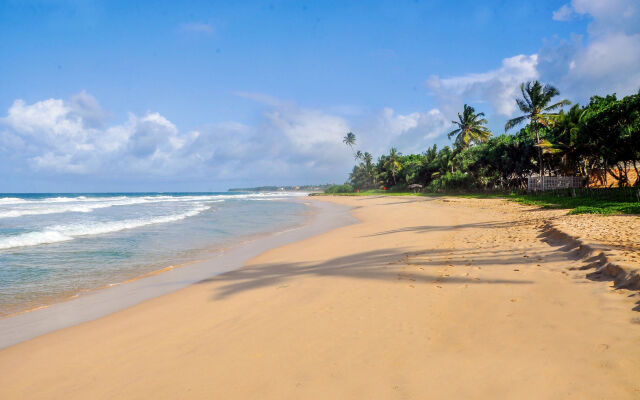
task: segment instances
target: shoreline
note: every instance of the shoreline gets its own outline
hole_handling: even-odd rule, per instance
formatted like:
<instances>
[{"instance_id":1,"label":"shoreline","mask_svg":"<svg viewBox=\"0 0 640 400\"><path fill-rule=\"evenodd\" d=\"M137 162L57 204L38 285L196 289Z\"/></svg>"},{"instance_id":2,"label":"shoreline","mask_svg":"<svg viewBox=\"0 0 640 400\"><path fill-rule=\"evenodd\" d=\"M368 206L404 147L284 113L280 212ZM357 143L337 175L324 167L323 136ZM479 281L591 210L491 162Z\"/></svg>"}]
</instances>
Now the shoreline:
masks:
<instances>
[{"instance_id":1,"label":"shoreline","mask_svg":"<svg viewBox=\"0 0 640 400\"><path fill-rule=\"evenodd\" d=\"M26 313L50 307L56 304L74 300L82 296L86 296L95 292L108 289L117 286L133 282L166 272L174 269L188 266L195 263L205 262L214 259L230 249L247 244L253 241L280 233L299 228L310 222L315 215L313 208L308 206L309 202L304 202L305 197L298 198L281 199L277 201L305 203L306 207L303 211L299 213L303 220L290 225L275 230L243 235L231 238L226 238L220 242L197 250L203 254L198 258L188 259L169 265L162 266L158 268L149 270L140 274L131 275L119 281L107 283L98 286L78 289L71 294L52 297L46 297L46 300L41 304L37 304L6 314L0 314L0 321Z\"/></svg>"},{"instance_id":2,"label":"shoreline","mask_svg":"<svg viewBox=\"0 0 640 400\"><path fill-rule=\"evenodd\" d=\"M0 349L8 347L54 331L97 319L140 303L172 292L197 283L202 280L242 267L246 261L268 250L323 233L329 230L355 222L349 219L349 208L325 202L312 202L305 198L284 200L302 202L307 209L303 214L308 214L306 220L280 230L230 239L216 247L214 255L200 260L194 260L157 269L123 281L79 292L73 295L48 304L38 306L0 317ZM344 217L348 217L340 221L338 216ZM210 247L206 252L214 252Z\"/></svg>"}]
</instances>

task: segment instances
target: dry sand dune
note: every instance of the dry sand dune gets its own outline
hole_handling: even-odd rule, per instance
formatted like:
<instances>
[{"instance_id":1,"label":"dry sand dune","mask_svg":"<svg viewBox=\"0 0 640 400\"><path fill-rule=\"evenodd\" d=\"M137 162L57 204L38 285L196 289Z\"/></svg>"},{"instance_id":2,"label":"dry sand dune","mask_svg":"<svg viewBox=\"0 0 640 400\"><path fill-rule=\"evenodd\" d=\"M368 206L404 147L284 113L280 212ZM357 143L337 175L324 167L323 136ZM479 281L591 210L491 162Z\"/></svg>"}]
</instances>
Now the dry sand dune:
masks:
<instances>
[{"instance_id":1,"label":"dry sand dune","mask_svg":"<svg viewBox=\"0 0 640 400\"><path fill-rule=\"evenodd\" d=\"M586 263L571 248L540 235L539 224L517 210L492 202L468 204L421 198L357 197L322 199L351 205L360 223L269 251L251 261L243 268L88 323L61 330L0 351L0 399L200 398L205 399L446 399L456 398L563 399L640 399L640 316L636 292L612 289L611 282L587 280L585 271L573 269Z\"/></svg>"}]
</instances>

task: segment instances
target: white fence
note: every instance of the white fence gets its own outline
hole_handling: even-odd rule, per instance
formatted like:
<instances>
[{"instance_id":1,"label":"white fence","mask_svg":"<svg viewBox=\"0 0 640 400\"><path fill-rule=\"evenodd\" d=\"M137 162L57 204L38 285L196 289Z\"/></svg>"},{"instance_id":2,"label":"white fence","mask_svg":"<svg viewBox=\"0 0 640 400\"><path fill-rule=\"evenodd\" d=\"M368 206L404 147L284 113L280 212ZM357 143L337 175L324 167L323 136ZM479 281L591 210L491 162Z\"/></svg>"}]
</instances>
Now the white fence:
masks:
<instances>
[{"instance_id":1,"label":"white fence","mask_svg":"<svg viewBox=\"0 0 640 400\"><path fill-rule=\"evenodd\" d=\"M579 176L544 176L542 179L542 184L540 177L528 177L528 191L541 191L572 188L582 188L584 178Z\"/></svg>"}]
</instances>

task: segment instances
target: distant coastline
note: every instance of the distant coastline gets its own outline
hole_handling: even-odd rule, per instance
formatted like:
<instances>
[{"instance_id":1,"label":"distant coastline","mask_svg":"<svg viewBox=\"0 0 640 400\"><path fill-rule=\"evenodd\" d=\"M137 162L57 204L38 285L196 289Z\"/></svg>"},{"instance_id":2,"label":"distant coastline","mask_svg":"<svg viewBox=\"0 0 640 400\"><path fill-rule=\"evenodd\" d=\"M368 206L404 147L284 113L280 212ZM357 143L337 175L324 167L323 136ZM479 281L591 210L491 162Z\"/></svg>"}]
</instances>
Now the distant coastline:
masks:
<instances>
[{"instance_id":1,"label":"distant coastline","mask_svg":"<svg viewBox=\"0 0 640 400\"><path fill-rule=\"evenodd\" d=\"M228 192L275 192L279 191L308 192L314 192L323 191L327 188L335 185L331 184L324 184L320 185L304 185L282 186L264 186L245 188L232 188L228 189Z\"/></svg>"}]
</instances>

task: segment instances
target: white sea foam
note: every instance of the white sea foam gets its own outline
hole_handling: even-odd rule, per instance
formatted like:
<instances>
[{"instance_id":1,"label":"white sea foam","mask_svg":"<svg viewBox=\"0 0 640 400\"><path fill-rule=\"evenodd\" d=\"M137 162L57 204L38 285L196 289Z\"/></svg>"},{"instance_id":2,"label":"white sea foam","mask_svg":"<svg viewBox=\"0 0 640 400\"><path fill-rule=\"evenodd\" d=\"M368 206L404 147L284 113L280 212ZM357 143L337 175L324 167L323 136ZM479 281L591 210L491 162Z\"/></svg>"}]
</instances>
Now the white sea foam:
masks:
<instances>
[{"instance_id":1,"label":"white sea foam","mask_svg":"<svg viewBox=\"0 0 640 400\"><path fill-rule=\"evenodd\" d=\"M149 225L174 222L197 215L210 208L210 206L202 205L198 205L197 207L189 211L177 214L144 218L123 220L119 221L97 222L81 224L63 225L51 226L38 231L0 238L0 249L30 246L68 241L81 236L98 235L116 232L124 230L137 228Z\"/></svg>"},{"instance_id":2,"label":"white sea foam","mask_svg":"<svg viewBox=\"0 0 640 400\"><path fill-rule=\"evenodd\" d=\"M21 203L17 206L6 207L0 204L0 219L5 218L13 218L31 215L41 215L73 212L88 213L94 210L116 206L126 206L150 203L173 202L192 202L197 201L198 203L205 202L212 203L225 201L224 199L212 198L204 196L180 197L123 197L103 198L99 200L93 199L89 201L81 201L75 200L74 203L60 201L56 198L52 203L47 203L43 201L31 201L29 204Z\"/></svg>"},{"instance_id":3,"label":"white sea foam","mask_svg":"<svg viewBox=\"0 0 640 400\"><path fill-rule=\"evenodd\" d=\"M7 198L0 198L0 204L18 204L26 202L26 200L19 198L5 197Z\"/></svg>"},{"instance_id":4,"label":"white sea foam","mask_svg":"<svg viewBox=\"0 0 640 400\"><path fill-rule=\"evenodd\" d=\"M262 193L200 195L186 195L182 196L170 195L122 196L88 197L84 196L68 197L53 197L34 199L25 199L13 197L0 198L0 219L9 218L16 218L24 216L66 213L89 213L97 209L119 206L129 206L153 203L207 203L222 202L226 200L276 200L293 197L305 196L306 193L263 192Z\"/></svg>"}]
</instances>

